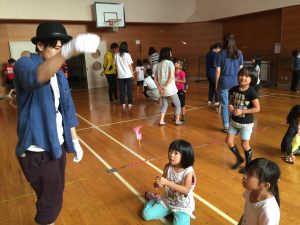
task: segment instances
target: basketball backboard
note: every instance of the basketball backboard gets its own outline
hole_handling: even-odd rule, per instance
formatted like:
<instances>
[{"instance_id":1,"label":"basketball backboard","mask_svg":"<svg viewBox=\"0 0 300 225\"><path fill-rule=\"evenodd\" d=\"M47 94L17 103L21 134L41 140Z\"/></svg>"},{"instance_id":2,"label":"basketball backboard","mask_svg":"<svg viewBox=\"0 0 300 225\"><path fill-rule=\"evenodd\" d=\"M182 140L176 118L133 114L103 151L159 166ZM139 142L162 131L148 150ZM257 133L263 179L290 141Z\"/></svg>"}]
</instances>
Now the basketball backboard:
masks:
<instances>
[{"instance_id":1,"label":"basketball backboard","mask_svg":"<svg viewBox=\"0 0 300 225\"><path fill-rule=\"evenodd\" d=\"M97 29L98 28L112 27L111 21L118 21L118 23L113 25L120 27L125 27L125 19L124 4L122 3L110 3L96 2L94 3L95 7L96 25Z\"/></svg>"}]
</instances>

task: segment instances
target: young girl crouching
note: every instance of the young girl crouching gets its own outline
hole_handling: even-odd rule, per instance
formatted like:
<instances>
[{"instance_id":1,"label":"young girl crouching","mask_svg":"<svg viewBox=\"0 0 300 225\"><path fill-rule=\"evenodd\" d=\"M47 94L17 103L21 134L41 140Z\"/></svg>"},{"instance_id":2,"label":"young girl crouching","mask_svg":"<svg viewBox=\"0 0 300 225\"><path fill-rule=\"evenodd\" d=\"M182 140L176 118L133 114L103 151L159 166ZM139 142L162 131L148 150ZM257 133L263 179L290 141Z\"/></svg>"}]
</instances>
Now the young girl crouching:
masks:
<instances>
[{"instance_id":1,"label":"young girl crouching","mask_svg":"<svg viewBox=\"0 0 300 225\"><path fill-rule=\"evenodd\" d=\"M154 185L155 188L164 188L165 192L161 199L154 198L147 202L145 205L142 215L145 220L156 220L164 217L170 214L174 214L173 225L190 225L190 217L194 217L192 214L195 208L195 204L193 195L193 191L195 187L196 180L193 168L194 158L194 153L191 144L183 140L175 140L170 144L168 156L169 162L165 167L162 176L157 176Z\"/></svg>"}]
</instances>

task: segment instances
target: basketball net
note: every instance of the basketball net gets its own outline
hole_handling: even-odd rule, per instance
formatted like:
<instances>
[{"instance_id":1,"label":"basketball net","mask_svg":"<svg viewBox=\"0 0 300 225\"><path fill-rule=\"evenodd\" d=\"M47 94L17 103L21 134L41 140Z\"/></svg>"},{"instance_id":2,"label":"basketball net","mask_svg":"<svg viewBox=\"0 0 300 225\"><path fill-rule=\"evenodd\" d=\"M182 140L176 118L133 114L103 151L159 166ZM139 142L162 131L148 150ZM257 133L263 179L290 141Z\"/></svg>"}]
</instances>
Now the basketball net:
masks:
<instances>
[{"instance_id":1,"label":"basketball net","mask_svg":"<svg viewBox=\"0 0 300 225\"><path fill-rule=\"evenodd\" d=\"M109 21L108 19L109 26L112 28L113 32L118 32L118 27L121 21L121 19L110 19Z\"/></svg>"}]
</instances>

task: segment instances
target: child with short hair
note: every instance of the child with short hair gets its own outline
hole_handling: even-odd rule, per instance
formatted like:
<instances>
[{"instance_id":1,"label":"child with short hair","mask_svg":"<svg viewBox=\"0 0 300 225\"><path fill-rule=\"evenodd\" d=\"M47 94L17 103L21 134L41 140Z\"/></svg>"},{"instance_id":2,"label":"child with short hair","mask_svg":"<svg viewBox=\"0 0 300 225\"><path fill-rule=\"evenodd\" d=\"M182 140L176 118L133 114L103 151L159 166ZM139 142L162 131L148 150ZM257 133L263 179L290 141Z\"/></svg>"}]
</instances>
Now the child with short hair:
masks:
<instances>
[{"instance_id":1,"label":"child with short hair","mask_svg":"<svg viewBox=\"0 0 300 225\"><path fill-rule=\"evenodd\" d=\"M255 86L254 87L254 88L257 92L259 95L260 84L260 80L261 64L261 60L260 56L256 55L258 56L254 56L252 59L252 65L255 69L257 72L257 82Z\"/></svg>"},{"instance_id":2,"label":"child with short hair","mask_svg":"<svg viewBox=\"0 0 300 225\"><path fill-rule=\"evenodd\" d=\"M157 176L154 185L155 188L164 188L165 192L161 199L156 195L151 195L155 198L150 199L145 205L142 215L145 220L156 220L164 217L170 214L174 214L173 225L190 225L190 217L194 218L193 212L195 209L195 203L193 195L193 191L195 187L196 181L195 173L193 168L194 160L194 152L191 144L184 140L175 140L169 145L168 155L169 163L165 165L164 171L162 176ZM152 196L146 192L146 196Z\"/></svg>"},{"instance_id":3,"label":"child with short hair","mask_svg":"<svg viewBox=\"0 0 300 225\"><path fill-rule=\"evenodd\" d=\"M143 92L146 97L152 99L156 101L158 101L160 97L158 89L152 77L152 71L151 69L147 69L145 74L144 85L144 92Z\"/></svg>"},{"instance_id":4,"label":"child with short hair","mask_svg":"<svg viewBox=\"0 0 300 225\"><path fill-rule=\"evenodd\" d=\"M143 62L141 63L143 63L143 67L146 69L144 70L151 69L151 66L149 60L145 58L144 60L143 58Z\"/></svg>"},{"instance_id":5,"label":"child with short hair","mask_svg":"<svg viewBox=\"0 0 300 225\"><path fill-rule=\"evenodd\" d=\"M4 71L6 78L6 82L8 85L10 90L8 95L7 96L7 97L12 98L12 93L15 91L14 86L14 75L15 77L14 72L14 65L16 61L15 59L11 58L9 59L8 60L8 64L4 66Z\"/></svg>"},{"instance_id":6,"label":"child with short hair","mask_svg":"<svg viewBox=\"0 0 300 225\"><path fill-rule=\"evenodd\" d=\"M181 59L177 59L174 61L175 71L175 78L176 86L178 91L177 94L179 98L181 106L181 121L186 121L185 106L185 90L186 76L184 71L182 70L183 62ZM175 114L174 116L174 121L175 119Z\"/></svg>"},{"instance_id":7,"label":"child with short hair","mask_svg":"<svg viewBox=\"0 0 300 225\"><path fill-rule=\"evenodd\" d=\"M260 107L257 93L253 87L256 83L257 75L256 71L252 66L248 66L241 69L238 74L238 79L239 85L234 87L229 91L229 95L230 99L228 108L232 115L228 132L226 139L226 143L230 149L236 157L236 163L230 168L234 169L238 168L244 161L240 154L238 149L235 144L235 136L240 133L241 142L244 152L246 160L246 166L251 161L252 157L252 151L249 143L250 141L252 131L254 124L254 118L253 114L260 111ZM241 168L239 172L244 173L246 168Z\"/></svg>"},{"instance_id":8,"label":"child with short hair","mask_svg":"<svg viewBox=\"0 0 300 225\"><path fill-rule=\"evenodd\" d=\"M243 186L246 190L244 194L245 201L244 212L238 224L239 225L279 225L280 219L280 208L279 210L280 203L278 187L278 183L280 176L281 172L279 166L274 162L270 160L262 158L257 158L250 162L246 167L246 172L243 178Z\"/></svg>"},{"instance_id":9,"label":"child with short hair","mask_svg":"<svg viewBox=\"0 0 300 225\"><path fill-rule=\"evenodd\" d=\"M284 161L288 163L293 164L295 160L295 154L300 154L300 105L295 105L291 110L288 115L287 118L287 122L289 125L288 129L282 141L281 146L281 150L283 154L284 152Z\"/></svg>"},{"instance_id":10,"label":"child with short hair","mask_svg":"<svg viewBox=\"0 0 300 225\"><path fill-rule=\"evenodd\" d=\"M145 67L144 69L142 61L143 60L139 59L138 58L135 70L135 74L137 74L137 93L140 93L140 87L143 86L144 82L144 77Z\"/></svg>"}]
</instances>

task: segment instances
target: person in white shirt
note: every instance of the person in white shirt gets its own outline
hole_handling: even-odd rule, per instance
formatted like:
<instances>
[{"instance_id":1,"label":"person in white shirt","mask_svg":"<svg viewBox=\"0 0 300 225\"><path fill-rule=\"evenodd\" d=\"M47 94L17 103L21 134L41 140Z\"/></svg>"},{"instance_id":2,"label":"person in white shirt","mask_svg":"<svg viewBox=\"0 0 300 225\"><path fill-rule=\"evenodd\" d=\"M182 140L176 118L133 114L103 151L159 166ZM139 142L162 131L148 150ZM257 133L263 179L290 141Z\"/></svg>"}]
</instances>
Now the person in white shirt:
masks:
<instances>
[{"instance_id":1,"label":"person in white shirt","mask_svg":"<svg viewBox=\"0 0 300 225\"><path fill-rule=\"evenodd\" d=\"M128 52L128 45L126 42L122 42L119 47L119 52L115 54L115 62L118 74L119 85L120 91L120 102L124 110L126 108L125 99L125 95L127 92L127 97L128 105L129 109L131 109L133 105L132 87L133 69L132 65L133 61L130 54Z\"/></svg>"},{"instance_id":2,"label":"person in white shirt","mask_svg":"<svg viewBox=\"0 0 300 225\"><path fill-rule=\"evenodd\" d=\"M260 85L260 81L261 65L261 60L260 56L256 55L258 56L254 56L252 59L252 65L255 69L257 73L257 82L255 86L254 87L255 91L256 89L257 94L259 94Z\"/></svg>"},{"instance_id":3,"label":"person in white shirt","mask_svg":"<svg viewBox=\"0 0 300 225\"><path fill-rule=\"evenodd\" d=\"M144 85L144 95L149 98L154 100L157 101L159 100L160 96L158 89L152 77L152 71L151 69L147 69L145 74Z\"/></svg>"},{"instance_id":4,"label":"person in white shirt","mask_svg":"<svg viewBox=\"0 0 300 225\"><path fill-rule=\"evenodd\" d=\"M270 160L263 158L256 158L249 163L246 167L246 172L243 178L243 186L246 190L244 193L245 203L243 216L241 218L238 225L279 225L280 219L280 208L279 210L280 202L278 188L277 184L279 180L281 172L279 166L274 162Z\"/></svg>"},{"instance_id":5,"label":"person in white shirt","mask_svg":"<svg viewBox=\"0 0 300 225\"><path fill-rule=\"evenodd\" d=\"M137 77L137 94L140 93L140 87L142 87L144 82L144 78L145 68L143 66L142 60L140 59L137 60L137 64L135 70L134 74L135 73Z\"/></svg>"}]
</instances>

